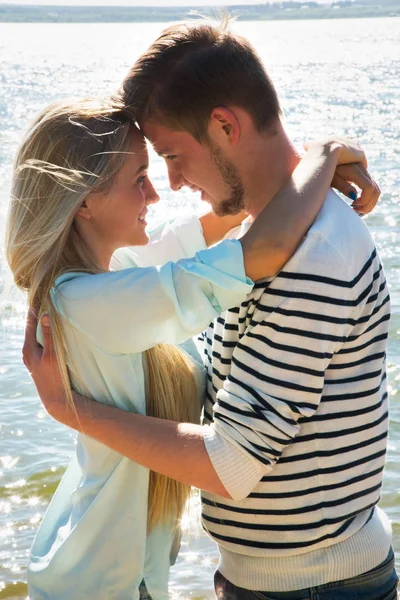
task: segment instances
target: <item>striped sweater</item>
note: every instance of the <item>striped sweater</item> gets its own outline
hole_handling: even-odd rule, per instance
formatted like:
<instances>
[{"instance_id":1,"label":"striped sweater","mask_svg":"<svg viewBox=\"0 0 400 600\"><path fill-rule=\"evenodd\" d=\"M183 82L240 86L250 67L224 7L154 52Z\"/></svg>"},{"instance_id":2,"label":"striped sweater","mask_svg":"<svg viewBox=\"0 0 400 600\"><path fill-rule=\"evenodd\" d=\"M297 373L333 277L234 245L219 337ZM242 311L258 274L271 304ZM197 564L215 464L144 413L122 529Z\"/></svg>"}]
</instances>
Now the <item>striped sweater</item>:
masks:
<instances>
[{"instance_id":1,"label":"striped sweater","mask_svg":"<svg viewBox=\"0 0 400 600\"><path fill-rule=\"evenodd\" d=\"M221 554L220 571L234 584L247 589L269 591L291 591L351 577L367 571L385 559L390 546L390 530L383 514L376 506L379 501L385 457L388 420L385 361L390 311L389 293L380 261L368 230L360 218L334 192L329 192L322 210L296 253L276 277L258 282L245 302L221 315L202 336L208 375L208 388L204 411L204 423L208 425L205 443L214 467L233 500L229 500L203 492L203 526L219 546Z\"/></svg>"}]
</instances>

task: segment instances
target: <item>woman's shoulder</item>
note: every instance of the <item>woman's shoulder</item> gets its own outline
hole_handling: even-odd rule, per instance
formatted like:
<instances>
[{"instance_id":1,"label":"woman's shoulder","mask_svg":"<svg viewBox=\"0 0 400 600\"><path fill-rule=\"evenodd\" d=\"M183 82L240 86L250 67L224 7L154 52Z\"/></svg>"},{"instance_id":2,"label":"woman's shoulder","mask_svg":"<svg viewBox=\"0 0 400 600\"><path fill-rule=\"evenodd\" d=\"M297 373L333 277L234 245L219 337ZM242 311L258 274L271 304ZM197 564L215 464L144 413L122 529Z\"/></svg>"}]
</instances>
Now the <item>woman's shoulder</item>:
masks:
<instances>
[{"instance_id":1,"label":"woman's shoulder","mask_svg":"<svg viewBox=\"0 0 400 600\"><path fill-rule=\"evenodd\" d=\"M94 306L99 304L98 300L105 296L106 291L109 287L109 280L104 278L108 273L93 274L85 272L77 272L67 272L57 277L50 292L50 296L54 306L61 316L66 317L70 324L79 325L82 317L85 321L90 321L89 317L94 314Z\"/></svg>"},{"instance_id":2,"label":"woman's shoulder","mask_svg":"<svg viewBox=\"0 0 400 600\"><path fill-rule=\"evenodd\" d=\"M77 272L73 271L75 272L68 272L64 273L56 278L54 282L54 286L53 287L57 289L65 286L70 282L74 281L76 279L84 277L88 277L92 274L90 274L86 272Z\"/></svg>"},{"instance_id":3,"label":"woman's shoulder","mask_svg":"<svg viewBox=\"0 0 400 600\"><path fill-rule=\"evenodd\" d=\"M94 274L86 272L77 272L67 272L57 277L54 282L52 293L56 296L61 296L66 299L71 300L83 300L91 298L97 292L98 292L107 285L107 278L108 272L104 273L98 273Z\"/></svg>"}]
</instances>

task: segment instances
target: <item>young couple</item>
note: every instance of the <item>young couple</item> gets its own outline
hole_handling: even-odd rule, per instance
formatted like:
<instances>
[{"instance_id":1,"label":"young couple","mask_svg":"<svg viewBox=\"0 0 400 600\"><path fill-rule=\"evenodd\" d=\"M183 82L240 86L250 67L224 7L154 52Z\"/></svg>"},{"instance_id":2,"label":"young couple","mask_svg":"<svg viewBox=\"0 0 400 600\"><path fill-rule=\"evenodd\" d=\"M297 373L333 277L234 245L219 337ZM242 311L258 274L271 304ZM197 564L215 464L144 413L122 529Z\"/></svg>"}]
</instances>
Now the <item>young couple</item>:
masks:
<instances>
[{"instance_id":1,"label":"young couple","mask_svg":"<svg viewBox=\"0 0 400 600\"><path fill-rule=\"evenodd\" d=\"M380 192L366 171L364 154L357 145L339 139L310 144L301 160L284 130L277 93L250 43L230 31L228 24L200 22L170 26L135 64L124 81L118 100L52 104L38 117L21 145L16 161L7 232L7 257L17 285L27 291L31 308L23 356L49 414L79 432L77 450L48 509L33 544L28 569L29 594L32 600L168 598L168 570L179 548L179 521L192 485L202 490L202 524L221 551L215 586L218 599L396 599L396 580L388 521L378 507L388 427L385 359L389 314L388 290L374 243L359 215L373 209ZM214 214L178 220L145 233L147 206L159 199L147 175L148 159L143 134L166 161L171 188L192 187L210 204ZM352 198L355 183L363 192L350 209L330 188L331 183ZM202 356L190 338L202 331ZM36 342L36 312L49 314L38 329ZM228 232L243 220L248 215L236 236Z\"/></svg>"}]
</instances>

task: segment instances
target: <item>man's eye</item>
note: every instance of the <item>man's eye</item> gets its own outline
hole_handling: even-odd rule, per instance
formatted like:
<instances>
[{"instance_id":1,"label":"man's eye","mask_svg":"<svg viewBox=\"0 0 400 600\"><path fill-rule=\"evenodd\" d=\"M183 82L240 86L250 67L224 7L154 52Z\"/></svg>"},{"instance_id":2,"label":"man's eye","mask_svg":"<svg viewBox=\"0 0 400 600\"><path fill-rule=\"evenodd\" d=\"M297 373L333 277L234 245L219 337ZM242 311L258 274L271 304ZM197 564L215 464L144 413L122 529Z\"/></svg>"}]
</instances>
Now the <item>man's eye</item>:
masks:
<instances>
[{"instance_id":1,"label":"man's eye","mask_svg":"<svg viewBox=\"0 0 400 600\"><path fill-rule=\"evenodd\" d=\"M177 155L168 155L164 158L167 160L170 160L171 161L176 159L177 157Z\"/></svg>"}]
</instances>

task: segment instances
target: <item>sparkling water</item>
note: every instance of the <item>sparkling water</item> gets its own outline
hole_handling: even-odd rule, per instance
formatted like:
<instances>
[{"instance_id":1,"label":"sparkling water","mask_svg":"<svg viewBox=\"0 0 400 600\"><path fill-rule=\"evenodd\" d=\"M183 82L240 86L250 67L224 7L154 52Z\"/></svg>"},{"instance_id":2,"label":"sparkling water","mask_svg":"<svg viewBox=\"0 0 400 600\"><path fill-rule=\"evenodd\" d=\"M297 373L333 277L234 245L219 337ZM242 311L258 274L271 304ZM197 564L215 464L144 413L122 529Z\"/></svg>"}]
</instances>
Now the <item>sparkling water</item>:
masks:
<instances>
[{"instance_id":1,"label":"sparkling water","mask_svg":"<svg viewBox=\"0 0 400 600\"><path fill-rule=\"evenodd\" d=\"M252 41L267 66L280 94L288 130L299 148L306 140L331 133L357 137L367 152L371 171L378 180L383 192L379 206L367 219L383 260L391 290L393 311L388 357L391 413L389 448L381 506L386 510L393 524L395 550L400 558L399 452L400 448L400 412L398 388L400 377L400 272L399 268L400 216L399 198L400 180L400 19L376 19L237 23L235 27ZM12 160L24 129L39 110L55 99L109 92L119 84L130 66L162 29L162 24L0 24L0 230L4 223L9 191ZM4 288L9 278L0 245L0 285L3 289L3 307L0 316L0 598L26 597L25 570L30 544L47 505L74 448L74 434L48 417L42 408L21 358L25 308L22 298L11 291L4 295ZM218 560L215 547L200 530L197 514L198 501L195 497L183 524L186 532L177 564L171 571L172 598L212 598L212 577ZM162 200L151 212L151 219L170 218L172 214L201 210L201 201L191 192L172 193L169 189L164 164L152 154L151 174Z\"/></svg>"}]
</instances>

